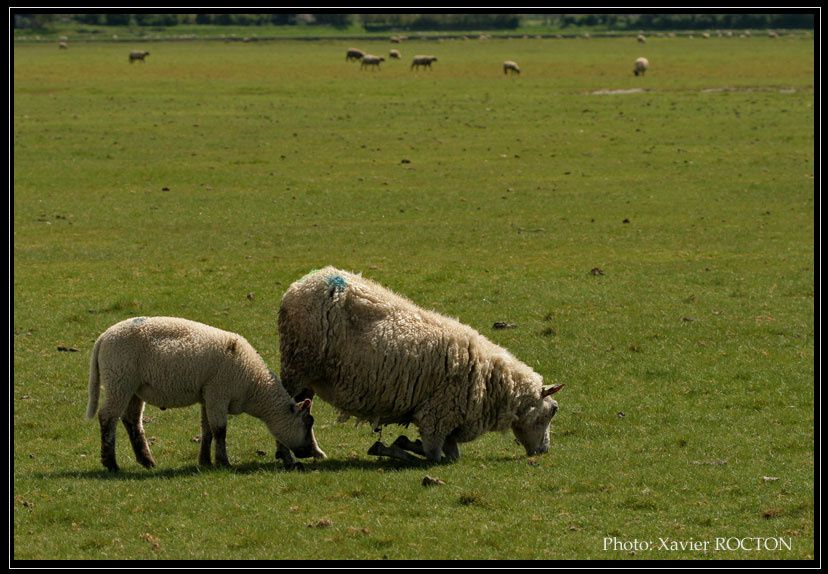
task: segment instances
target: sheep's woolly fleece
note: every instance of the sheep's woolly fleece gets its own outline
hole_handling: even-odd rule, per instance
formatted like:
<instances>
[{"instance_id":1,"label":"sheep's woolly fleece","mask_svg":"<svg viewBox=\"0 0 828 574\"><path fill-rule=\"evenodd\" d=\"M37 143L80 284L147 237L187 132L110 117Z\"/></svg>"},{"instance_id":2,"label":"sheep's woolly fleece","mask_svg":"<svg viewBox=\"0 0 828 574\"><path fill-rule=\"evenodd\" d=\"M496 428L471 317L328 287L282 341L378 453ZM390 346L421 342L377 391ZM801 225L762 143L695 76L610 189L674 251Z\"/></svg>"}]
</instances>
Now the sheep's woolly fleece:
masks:
<instances>
[{"instance_id":1,"label":"sheep's woolly fleece","mask_svg":"<svg viewBox=\"0 0 828 574\"><path fill-rule=\"evenodd\" d=\"M485 432L509 430L511 424L542 403L543 382L540 375L479 333L456 320L419 307L409 300L363 277L331 267L309 273L291 285L283 297L279 315L282 379L287 391L294 395L305 388L310 388L344 414L368 421L376 425L416 423L423 435L450 436L458 442L470 441Z\"/></svg>"}]
</instances>

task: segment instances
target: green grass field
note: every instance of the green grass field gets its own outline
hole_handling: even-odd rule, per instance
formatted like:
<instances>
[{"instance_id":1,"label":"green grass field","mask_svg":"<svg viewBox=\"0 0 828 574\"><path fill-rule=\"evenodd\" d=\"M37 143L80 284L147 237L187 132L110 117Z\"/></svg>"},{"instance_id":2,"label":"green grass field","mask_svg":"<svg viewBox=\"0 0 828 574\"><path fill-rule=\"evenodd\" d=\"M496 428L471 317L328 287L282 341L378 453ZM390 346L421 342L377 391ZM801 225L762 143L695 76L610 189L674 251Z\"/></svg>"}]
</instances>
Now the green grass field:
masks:
<instances>
[{"instance_id":1,"label":"green grass field","mask_svg":"<svg viewBox=\"0 0 828 574\"><path fill-rule=\"evenodd\" d=\"M397 46L404 55L373 73L343 59L353 40L121 44L15 45L13 55L13 559L33 559L814 559L814 42L800 35L771 38L620 39L364 42L376 54ZM281 294L293 280L327 264L362 273L425 306L460 319L515 354L551 382L563 382L550 453L529 460L510 434L491 433L462 447L457 464L414 469L365 454L376 438L368 426L337 422L333 407L316 402L316 435L329 457L301 473L286 473L273 460L273 442L263 424L248 416L234 417L227 430L231 470L198 468L199 408L144 412L158 468L147 472L134 461L123 427L118 428L119 476L107 475L100 463L98 422L85 420L89 355L94 339L112 323L136 315L177 315L241 333L278 370L276 315ZM408 67L415 52L439 56L433 70L413 72ZM521 64L521 77L504 77L500 65L507 58ZM652 66L645 77L632 76L637 56L647 56ZM146 63L127 63L132 47L150 50ZM707 544L706 551L671 547L690 540ZM426 473L447 483L427 489L420 484ZM515 323L515 329L492 330L495 320Z\"/></svg>"}]
</instances>

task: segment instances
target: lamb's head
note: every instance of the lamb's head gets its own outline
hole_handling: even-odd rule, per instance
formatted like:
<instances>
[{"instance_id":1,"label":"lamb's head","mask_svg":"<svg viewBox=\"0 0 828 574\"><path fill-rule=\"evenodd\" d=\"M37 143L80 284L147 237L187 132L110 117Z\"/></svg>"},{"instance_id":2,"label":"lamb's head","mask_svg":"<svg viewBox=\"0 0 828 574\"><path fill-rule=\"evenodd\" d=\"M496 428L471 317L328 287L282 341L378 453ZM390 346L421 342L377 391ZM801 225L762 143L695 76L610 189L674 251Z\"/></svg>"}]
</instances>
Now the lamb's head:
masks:
<instances>
[{"instance_id":1,"label":"lamb's head","mask_svg":"<svg viewBox=\"0 0 828 574\"><path fill-rule=\"evenodd\" d=\"M549 426L558 409L558 403L550 397L562 388L563 384L544 387L538 399L522 412L518 416L512 424L512 429L517 441L525 448L528 456L546 453L549 449Z\"/></svg>"},{"instance_id":2,"label":"lamb's head","mask_svg":"<svg viewBox=\"0 0 828 574\"><path fill-rule=\"evenodd\" d=\"M290 413L291 418L287 435L282 438L285 445L299 458L307 458L312 457L320 459L326 458L325 454L319 447L314 435L313 426L314 419L311 413L312 399L306 399L299 402L291 402Z\"/></svg>"}]
</instances>

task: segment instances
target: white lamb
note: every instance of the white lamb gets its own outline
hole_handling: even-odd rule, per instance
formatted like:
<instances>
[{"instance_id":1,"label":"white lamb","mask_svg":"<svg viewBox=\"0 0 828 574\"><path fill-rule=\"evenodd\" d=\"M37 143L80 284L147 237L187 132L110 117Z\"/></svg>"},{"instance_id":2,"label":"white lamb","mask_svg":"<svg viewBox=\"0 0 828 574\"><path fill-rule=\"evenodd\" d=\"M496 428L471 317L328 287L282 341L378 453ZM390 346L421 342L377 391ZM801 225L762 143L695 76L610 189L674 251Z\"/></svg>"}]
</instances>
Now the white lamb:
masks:
<instances>
[{"instance_id":1,"label":"white lamb","mask_svg":"<svg viewBox=\"0 0 828 574\"><path fill-rule=\"evenodd\" d=\"M116 422L120 417L127 431L138 462L148 468L155 466L144 432L142 418L145 402L164 409L201 403L201 445L199 465L211 465L210 451L212 440L216 439L215 456L216 464L229 466L225 441L228 415L245 412L262 420L276 439L276 457L282 460L287 468L302 467L294 460L291 450L300 458L326 456L317 446L312 427L311 401L295 402L251 345L239 335L186 319L167 317L137 317L122 321L110 327L96 340L91 354L86 417L91 419L98 409L100 386L105 388L105 399L98 415L101 431L101 462L110 471L118 471L115 455Z\"/></svg>"},{"instance_id":2,"label":"white lamb","mask_svg":"<svg viewBox=\"0 0 828 574\"><path fill-rule=\"evenodd\" d=\"M510 72L513 74L520 74L520 69L517 63L513 61L505 61L503 64L503 69L504 75Z\"/></svg>"},{"instance_id":3,"label":"white lamb","mask_svg":"<svg viewBox=\"0 0 828 574\"><path fill-rule=\"evenodd\" d=\"M641 58L636 59L634 66L634 75L638 76L639 75L643 75L649 67L649 63L647 59L643 57L639 57Z\"/></svg>"},{"instance_id":4,"label":"white lamb","mask_svg":"<svg viewBox=\"0 0 828 574\"><path fill-rule=\"evenodd\" d=\"M550 396L564 385L544 387L542 377L502 348L456 320L422 308L374 282L331 266L307 275L291 285L283 296L278 318L281 358L281 374L286 390L296 396L312 396L316 393L346 415L371 422L375 428L389 424L416 424L422 439L412 442L402 435L390 448L377 441L368 454L391 456L410 461L422 461L404 451L416 452L434 462L458 460L458 443L471 441L486 432L511 429L529 456L549 451L549 425L559 406Z\"/></svg>"}]
</instances>

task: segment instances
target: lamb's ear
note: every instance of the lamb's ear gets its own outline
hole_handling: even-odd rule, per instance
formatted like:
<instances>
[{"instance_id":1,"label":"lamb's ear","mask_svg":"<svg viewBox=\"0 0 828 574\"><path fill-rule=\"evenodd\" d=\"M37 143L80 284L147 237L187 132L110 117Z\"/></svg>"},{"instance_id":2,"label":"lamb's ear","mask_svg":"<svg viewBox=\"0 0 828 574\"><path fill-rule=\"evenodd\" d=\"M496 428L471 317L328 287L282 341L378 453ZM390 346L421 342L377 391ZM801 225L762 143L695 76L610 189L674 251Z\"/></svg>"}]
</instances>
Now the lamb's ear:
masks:
<instances>
[{"instance_id":1,"label":"lamb's ear","mask_svg":"<svg viewBox=\"0 0 828 574\"><path fill-rule=\"evenodd\" d=\"M549 396L556 393L561 390L564 386L564 384L560 384L556 385L552 385L548 387L544 387L544 388L541 394L542 398Z\"/></svg>"},{"instance_id":2,"label":"lamb's ear","mask_svg":"<svg viewBox=\"0 0 828 574\"><path fill-rule=\"evenodd\" d=\"M308 398L300 402L295 404L294 408L294 412L297 413L305 411L309 413L312 405L312 400Z\"/></svg>"}]
</instances>

